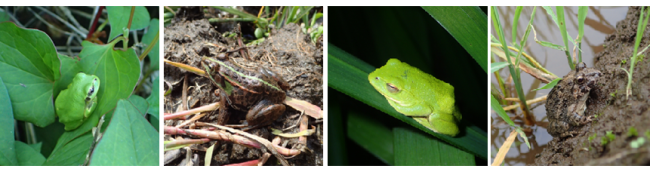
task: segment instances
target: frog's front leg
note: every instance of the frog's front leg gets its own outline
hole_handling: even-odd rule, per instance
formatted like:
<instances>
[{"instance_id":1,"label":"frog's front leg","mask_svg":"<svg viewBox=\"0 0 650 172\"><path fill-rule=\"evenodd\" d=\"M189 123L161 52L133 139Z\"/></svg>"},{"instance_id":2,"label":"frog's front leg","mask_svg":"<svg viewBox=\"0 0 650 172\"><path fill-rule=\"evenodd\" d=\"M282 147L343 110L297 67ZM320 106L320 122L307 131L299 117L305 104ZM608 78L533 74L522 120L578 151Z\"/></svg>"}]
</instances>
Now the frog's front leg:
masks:
<instances>
[{"instance_id":1,"label":"frog's front leg","mask_svg":"<svg viewBox=\"0 0 650 172\"><path fill-rule=\"evenodd\" d=\"M248 125L241 130L245 131L259 127L270 124L281 115L283 114L286 109L285 105L281 104L275 104L267 99L262 100L248 111L246 118L246 123L243 125Z\"/></svg>"},{"instance_id":2,"label":"frog's front leg","mask_svg":"<svg viewBox=\"0 0 650 172\"><path fill-rule=\"evenodd\" d=\"M575 112L569 116L569 122L574 126L581 126L590 122L593 120L593 116L585 116L583 111L582 113Z\"/></svg>"}]
</instances>

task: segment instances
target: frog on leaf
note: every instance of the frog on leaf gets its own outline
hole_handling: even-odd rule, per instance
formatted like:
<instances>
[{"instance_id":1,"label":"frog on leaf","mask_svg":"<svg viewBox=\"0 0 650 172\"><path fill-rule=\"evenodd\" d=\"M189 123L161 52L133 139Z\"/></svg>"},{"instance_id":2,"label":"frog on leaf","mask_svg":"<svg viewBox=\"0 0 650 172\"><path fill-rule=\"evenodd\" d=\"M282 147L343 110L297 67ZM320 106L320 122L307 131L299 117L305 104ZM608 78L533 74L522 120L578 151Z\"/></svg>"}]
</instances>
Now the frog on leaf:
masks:
<instances>
[{"instance_id":1,"label":"frog on leaf","mask_svg":"<svg viewBox=\"0 0 650 172\"><path fill-rule=\"evenodd\" d=\"M97 104L97 94L100 84L100 79L96 76L83 73L77 73L68 87L62 91L60 93L56 99L55 104L56 113L59 118L59 122L64 123L66 132L77 128L88 118L95 108Z\"/></svg>"},{"instance_id":2,"label":"frog on leaf","mask_svg":"<svg viewBox=\"0 0 650 172\"><path fill-rule=\"evenodd\" d=\"M385 66L377 69L369 74L368 78L372 86L380 93L385 96L391 106L397 111L412 118L421 124L435 132L451 136L456 136L459 132L459 128L457 124L463 117L455 106L454 87L428 74L395 58L389 60Z\"/></svg>"}]
</instances>

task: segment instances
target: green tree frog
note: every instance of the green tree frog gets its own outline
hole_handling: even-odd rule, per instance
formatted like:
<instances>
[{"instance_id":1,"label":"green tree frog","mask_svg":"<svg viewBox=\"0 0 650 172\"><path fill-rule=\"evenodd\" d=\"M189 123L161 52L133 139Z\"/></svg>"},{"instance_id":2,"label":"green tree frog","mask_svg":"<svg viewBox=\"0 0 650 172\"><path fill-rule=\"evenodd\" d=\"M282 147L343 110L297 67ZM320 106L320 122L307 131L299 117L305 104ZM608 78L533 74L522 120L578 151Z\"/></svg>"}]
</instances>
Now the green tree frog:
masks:
<instances>
[{"instance_id":1,"label":"green tree frog","mask_svg":"<svg viewBox=\"0 0 650 172\"><path fill-rule=\"evenodd\" d=\"M394 58L388 61L386 65L369 74L368 78L372 86L387 99L390 105L397 111L412 118L421 124L435 132L451 136L455 136L460 132L457 124L462 118L462 117L455 105L454 90L453 86L399 60Z\"/></svg>"},{"instance_id":2,"label":"green tree frog","mask_svg":"<svg viewBox=\"0 0 650 172\"><path fill-rule=\"evenodd\" d=\"M72 83L57 96L55 103L56 112L59 117L59 121L65 125L65 130L68 131L76 129L85 121L95 108L97 103L97 94L100 84L100 79L96 76L83 73L77 73L73 79Z\"/></svg>"}]
</instances>

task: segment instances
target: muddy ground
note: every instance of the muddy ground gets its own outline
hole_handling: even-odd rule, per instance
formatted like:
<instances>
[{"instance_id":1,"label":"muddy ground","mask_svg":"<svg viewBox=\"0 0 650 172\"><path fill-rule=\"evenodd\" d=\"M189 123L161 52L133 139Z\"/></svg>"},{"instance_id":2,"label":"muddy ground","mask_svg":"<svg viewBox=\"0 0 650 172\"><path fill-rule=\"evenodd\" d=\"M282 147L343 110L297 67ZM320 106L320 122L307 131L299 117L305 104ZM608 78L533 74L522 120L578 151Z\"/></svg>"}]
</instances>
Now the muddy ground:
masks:
<instances>
[{"instance_id":1,"label":"muddy ground","mask_svg":"<svg viewBox=\"0 0 650 172\"><path fill-rule=\"evenodd\" d=\"M535 165L650 165L650 142L650 120L650 66L650 50L643 53L643 59L637 62L633 73L631 95L626 99L627 73L620 68L629 69L631 58L633 53L640 10L640 7L630 7L625 20L618 22L616 28L616 33L608 36L605 41L605 50L595 56L595 67L604 74L598 82L600 86L594 96L595 100L589 100L586 114L597 116L593 122L584 126L578 130L581 134L576 136L563 139L554 138L542 152L536 156ZM638 52L650 43L650 27L646 27ZM608 131L615 135L615 139L604 144L603 139ZM636 148L631 147L631 143L641 138L646 140L644 144ZM628 134L632 127L639 133L635 136Z\"/></svg>"},{"instance_id":2,"label":"muddy ground","mask_svg":"<svg viewBox=\"0 0 650 172\"><path fill-rule=\"evenodd\" d=\"M249 67L262 66L279 73L291 85L286 96L306 101L322 108L323 104L323 56L322 41L316 44L312 43L309 36L302 32L300 26L292 23L281 28L274 29L264 42L248 49L252 60L245 59L238 51L229 55L231 60L241 65ZM201 67L199 51L207 47L212 52L208 56L216 54L224 48L230 50L240 47L235 37L223 37L224 32L238 32L236 25L240 24L245 36L247 30L255 26L248 23L210 23L208 19L211 14L199 7L180 8L171 24L165 27L164 46L165 44L164 59L185 64L196 67ZM169 90L171 85L172 92L165 97L165 113L177 112L181 106L181 100L183 88L183 79L187 74L188 84L187 95L190 108L194 108L213 103L218 101L218 97L214 95L215 88L207 78L182 70L165 63L165 91ZM212 159L211 165L223 165L248 161L261 158L261 150L247 148L237 144L221 142L215 149ZM316 126L316 132L308 137L307 146L312 152L304 152L297 156L287 159L291 165L323 165L323 122L309 117L309 126ZM274 137L269 128L282 129L295 125L300 117L300 112L288 106L286 112L269 126L251 130L249 132L270 140ZM217 141L211 141L204 144L190 146L194 165L204 166L205 150ZM227 124L241 124L245 119L246 112L239 111L229 108L230 118ZM185 149L181 149L180 155L165 165L185 165L186 155ZM218 111L213 111L198 121L216 123ZM297 143L298 139L283 139L283 143L289 149ZM180 124L183 120L167 120L164 125L173 126ZM277 159L273 155L265 165L279 165ZM180 135L169 136L165 135L166 142L172 138L189 137ZM297 133L300 128L296 127L284 133ZM219 46L208 46L210 44Z\"/></svg>"}]
</instances>

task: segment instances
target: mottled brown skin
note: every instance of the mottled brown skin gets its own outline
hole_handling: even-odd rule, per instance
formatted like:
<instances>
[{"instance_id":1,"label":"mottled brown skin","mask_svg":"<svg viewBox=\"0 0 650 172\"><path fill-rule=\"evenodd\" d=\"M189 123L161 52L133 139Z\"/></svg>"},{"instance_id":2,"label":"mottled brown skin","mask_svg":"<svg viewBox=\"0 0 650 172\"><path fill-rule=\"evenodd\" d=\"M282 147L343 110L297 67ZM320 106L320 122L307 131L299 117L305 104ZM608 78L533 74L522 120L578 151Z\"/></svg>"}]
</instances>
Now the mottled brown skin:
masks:
<instances>
[{"instance_id":1,"label":"mottled brown skin","mask_svg":"<svg viewBox=\"0 0 650 172\"><path fill-rule=\"evenodd\" d=\"M206 62L213 64L211 75L219 85L224 86L226 81L233 86L233 90L229 95L223 90L220 91L221 99L220 104L229 104L233 108L244 111L248 110L243 130L247 130L252 129L270 124L282 114L283 114L286 108L283 102L287 96L285 92L289 87L287 82L274 72L268 69L261 67L253 70L249 70L239 66L231 62L226 58L221 57L219 61L223 62L223 66L211 61ZM217 119L217 123L224 125L228 121L227 106L220 107L219 116ZM245 75L254 78L258 78L268 83L242 76ZM230 68L224 67L229 65ZM227 96L227 99L222 98Z\"/></svg>"},{"instance_id":2,"label":"mottled brown skin","mask_svg":"<svg viewBox=\"0 0 650 172\"><path fill-rule=\"evenodd\" d=\"M554 137L558 137L562 138L571 136L572 138L576 133L578 135L577 128L592 121L593 116L586 116L584 113L587 107L587 100L589 99L591 90L597 86L595 81L603 74L599 71L592 68L586 68L584 62L576 65L576 70L569 73L552 89L548 96L546 104L547 117L549 121L548 132L550 134Z\"/></svg>"}]
</instances>

